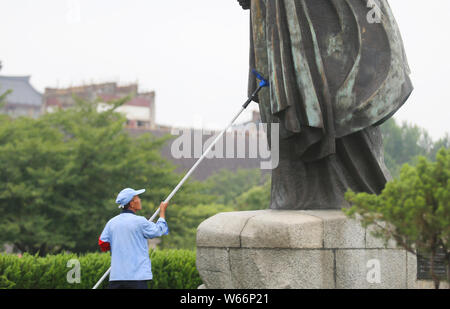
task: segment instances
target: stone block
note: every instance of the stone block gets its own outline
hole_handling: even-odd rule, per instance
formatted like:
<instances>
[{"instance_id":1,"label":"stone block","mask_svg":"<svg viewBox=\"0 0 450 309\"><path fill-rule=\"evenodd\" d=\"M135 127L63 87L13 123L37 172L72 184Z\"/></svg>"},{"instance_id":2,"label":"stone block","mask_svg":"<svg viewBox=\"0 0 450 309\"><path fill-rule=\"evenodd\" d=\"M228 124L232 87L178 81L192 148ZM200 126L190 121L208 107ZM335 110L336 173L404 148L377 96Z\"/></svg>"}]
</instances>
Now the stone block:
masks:
<instances>
[{"instance_id":1,"label":"stone block","mask_svg":"<svg viewBox=\"0 0 450 309\"><path fill-rule=\"evenodd\" d=\"M407 287L406 260L406 251L394 249L353 249L345 250L336 250L336 288L343 289L403 289Z\"/></svg>"},{"instance_id":2,"label":"stone block","mask_svg":"<svg viewBox=\"0 0 450 309\"><path fill-rule=\"evenodd\" d=\"M318 218L304 214L298 211L283 211L267 210L267 211L259 213L248 220L241 233L241 246L245 248L322 248L323 244L323 231L322 220Z\"/></svg>"},{"instance_id":3,"label":"stone block","mask_svg":"<svg viewBox=\"0 0 450 309\"><path fill-rule=\"evenodd\" d=\"M332 250L308 249L303 250L289 249L252 249L242 248L242 249L230 248L230 264L232 272L232 277L233 287L239 289L297 289L306 288L311 289L330 288L334 288L333 264L334 262Z\"/></svg>"},{"instance_id":4,"label":"stone block","mask_svg":"<svg viewBox=\"0 0 450 309\"><path fill-rule=\"evenodd\" d=\"M410 289L417 289L418 287L417 274L417 260L416 255L413 254L409 252L406 253L407 257L407 288Z\"/></svg>"},{"instance_id":5,"label":"stone block","mask_svg":"<svg viewBox=\"0 0 450 309\"><path fill-rule=\"evenodd\" d=\"M365 248L365 231L364 229L357 220L349 219L341 210L307 210L302 212L309 215L317 217L323 221L324 248L355 248L360 249Z\"/></svg>"},{"instance_id":6,"label":"stone block","mask_svg":"<svg viewBox=\"0 0 450 309\"><path fill-rule=\"evenodd\" d=\"M202 222L197 229L197 237L196 239L197 247L241 247L240 236L242 230L249 218L255 216L259 213L265 210L260 211L254 211L232 212L220 213L213 216Z\"/></svg>"},{"instance_id":7,"label":"stone block","mask_svg":"<svg viewBox=\"0 0 450 309\"><path fill-rule=\"evenodd\" d=\"M229 257L229 249L223 248L204 248L198 247L196 254L196 266L202 280L205 285L208 289L213 289L232 288L231 272L230 268Z\"/></svg>"},{"instance_id":8,"label":"stone block","mask_svg":"<svg viewBox=\"0 0 450 309\"><path fill-rule=\"evenodd\" d=\"M382 239L377 238L372 235L372 232L376 230L378 228L373 225L366 228L366 248L389 248L393 249L397 248L397 246L395 240L390 239L387 244L386 246L384 242ZM386 224L382 223L382 227Z\"/></svg>"}]
</instances>

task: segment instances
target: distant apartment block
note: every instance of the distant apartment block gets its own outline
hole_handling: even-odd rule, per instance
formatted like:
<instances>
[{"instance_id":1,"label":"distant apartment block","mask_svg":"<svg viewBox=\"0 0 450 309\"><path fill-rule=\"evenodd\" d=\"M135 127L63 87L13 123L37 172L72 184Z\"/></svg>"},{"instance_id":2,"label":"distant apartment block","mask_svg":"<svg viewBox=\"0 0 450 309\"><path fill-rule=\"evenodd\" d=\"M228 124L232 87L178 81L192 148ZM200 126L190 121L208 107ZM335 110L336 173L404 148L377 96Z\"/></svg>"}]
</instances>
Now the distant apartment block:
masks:
<instances>
[{"instance_id":1,"label":"distant apartment block","mask_svg":"<svg viewBox=\"0 0 450 309\"><path fill-rule=\"evenodd\" d=\"M0 76L0 95L9 90L13 91L6 97L6 104L0 109L0 113L7 114L14 118L22 116L36 118L40 116L43 102L43 95L35 89L30 83L30 76Z\"/></svg>"},{"instance_id":2,"label":"distant apartment block","mask_svg":"<svg viewBox=\"0 0 450 309\"><path fill-rule=\"evenodd\" d=\"M127 119L127 128L138 129L154 129L156 125L155 122L155 92L138 93L138 84L132 84L124 86L119 86L115 83L110 83L95 84L64 88L46 88L44 95L44 112L48 113L60 108L64 109L75 105L74 96L90 101L94 101L98 99L102 102L108 102L119 99L131 94L132 99L116 109L117 111L125 115ZM105 109L107 105L99 103L99 110Z\"/></svg>"}]
</instances>

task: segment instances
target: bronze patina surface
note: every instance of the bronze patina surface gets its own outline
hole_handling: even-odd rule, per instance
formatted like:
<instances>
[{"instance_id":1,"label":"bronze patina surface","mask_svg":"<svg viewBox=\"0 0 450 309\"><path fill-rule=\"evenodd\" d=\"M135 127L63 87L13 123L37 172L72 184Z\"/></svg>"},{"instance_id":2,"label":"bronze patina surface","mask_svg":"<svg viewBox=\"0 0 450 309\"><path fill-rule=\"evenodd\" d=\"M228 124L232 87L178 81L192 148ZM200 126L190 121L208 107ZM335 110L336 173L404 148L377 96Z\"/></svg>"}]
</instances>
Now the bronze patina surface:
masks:
<instances>
[{"instance_id":1,"label":"bronze patina surface","mask_svg":"<svg viewBox=\"0 0 450 309\"><path fill-rule=\"evenodd\" d=\"M279 123L280 164L272 171L272 194L270 208L279 209L338 209L346 206L343 195L350 188L357 192L380 193L390 176L384 164L381 134L378 126L391 117L406 101L413 89L409 76L410 72L407 61L400 32L387 0L375 1L379 13L378 20L369 17L372 9L365 0L240 0L241 7L251 9L250 68L255 68L267 76L271 84L270 90L259 94L259 107L263 123ZM255 77L250 73L249 82L249 94L257 87Z\"/></svg>"}]
</instances>

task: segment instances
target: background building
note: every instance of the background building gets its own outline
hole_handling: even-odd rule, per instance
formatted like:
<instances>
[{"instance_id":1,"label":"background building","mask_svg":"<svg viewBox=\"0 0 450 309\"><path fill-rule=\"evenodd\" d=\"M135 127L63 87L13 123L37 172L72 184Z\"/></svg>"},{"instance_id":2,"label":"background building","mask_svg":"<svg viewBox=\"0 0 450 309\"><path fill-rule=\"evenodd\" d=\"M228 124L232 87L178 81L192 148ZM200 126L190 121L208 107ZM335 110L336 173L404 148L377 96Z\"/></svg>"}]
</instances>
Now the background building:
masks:
<instances>
[{"instance_id":1,"label":"background building","mask_svg":"<svg viewBox=\"0 0 450 309\"><path fill-rule=\"evenodd\" d=\"M261 161L267 161L267 159L262 159L259 153L255 158L251 156L249 147L260 143L260 137L257 130L258 126L261 122L260 116L258 111L253 111L251 120L232 126L231 130L225 134L222 141L223 157L205 158L193 173L191 177L199 181L204 181L214 174L221 170L236 171L239 169L261 169ZM220 131L205 130L199 129L170 127L157 125L155 130L142 130L129 128L128 131L132 136L138 136L145 133L150 133L156 137L160 138L169 135L173 136L164 145L161 150L162 157L168 160L178 167L174 170L178 173L184 174L197 162L198 158L194 156L195 140L195 136L199 137L202 147L205 147L206 142L213 136L219 134ZM177 137L178 138L185 129L191 131L191 144L192 146L191 157L187 157L175 158L172 152L172 145ZM243 157L238 157L237 152L238 132L243 129L247 129L244 132L244 143L245 147ZM271 174L271 170L262 169L261 171L263 175ZM236 155L230 158L226 156L230 151ZM232 145L225 142L229 137L233 141ZM265 133L261 136L265 139ZM254 126L247 126L252 123Z\"/></svg>"},{"instance_id":2,"label":"background building","mask_svg":"<svg viewBox=\"0 0 450 309\"><path fill-rule=\"evenodd\" d=\"M9 90L13 91L6 97L6 103L4 107L0 109L0 113L4 113L14 117L25 116L35 118L40 117L43 101L43 97L30 83L30 76L0 76L0 95Z\"/></svg>"},{"instance_id":3,"label":"background building","mask_svg":"<svg viewBox=\"0 0 450 309\"><path fill-rule=\"evenodd\" d=\"M89 101L94 101L98 99L102 102L108 102L122 98L128 95L132 95L132 99L116 109L127 117L127 127L135 129L151 129L155 128L155 91L140 93L138 91L138 85L134 84L119 86L113 82L110 83L95 84L64 88L46 88L44 95L44 112L51 112L58 108L67 108L75 104L74 96ZM103 109L108 106L105 104L99 104L99 109Z\"/></svg>"}]
</instances>

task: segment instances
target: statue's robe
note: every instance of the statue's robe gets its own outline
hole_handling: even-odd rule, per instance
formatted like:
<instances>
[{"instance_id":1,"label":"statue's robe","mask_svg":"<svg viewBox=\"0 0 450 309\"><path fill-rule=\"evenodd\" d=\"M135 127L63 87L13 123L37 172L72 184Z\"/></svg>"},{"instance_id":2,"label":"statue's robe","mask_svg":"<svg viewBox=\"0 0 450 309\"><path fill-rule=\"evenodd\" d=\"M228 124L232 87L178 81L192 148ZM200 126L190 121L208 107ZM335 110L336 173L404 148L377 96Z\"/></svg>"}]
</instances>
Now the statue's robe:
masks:
<instances>
[{"instance_id":1,"label":"statue's robe","mask_svg":"<svg viewBox=\"0 0 450 309\"><path fill-rule=\"evenodd\" d=\"M258 99L262 123L279 123L280 162L272 172L272 195L270 207L276 209L321 209L340 208L346 205L343 197L348 188L357 192L380 193L390 177L384 163L381 134L378 126L391 117L406 101L413 89L409 76L410 73L399 30L388 3L384 0L378 1L380 15L375 15L377 8L369 8L366 0L251 0L251 33L250 66L262 72L270 80L270 91L261 91ZM258 83L250 73L249 84L249 93L253 93ZM270 146L270 131L268 137Z\"/></svg>"}]
</instances>

